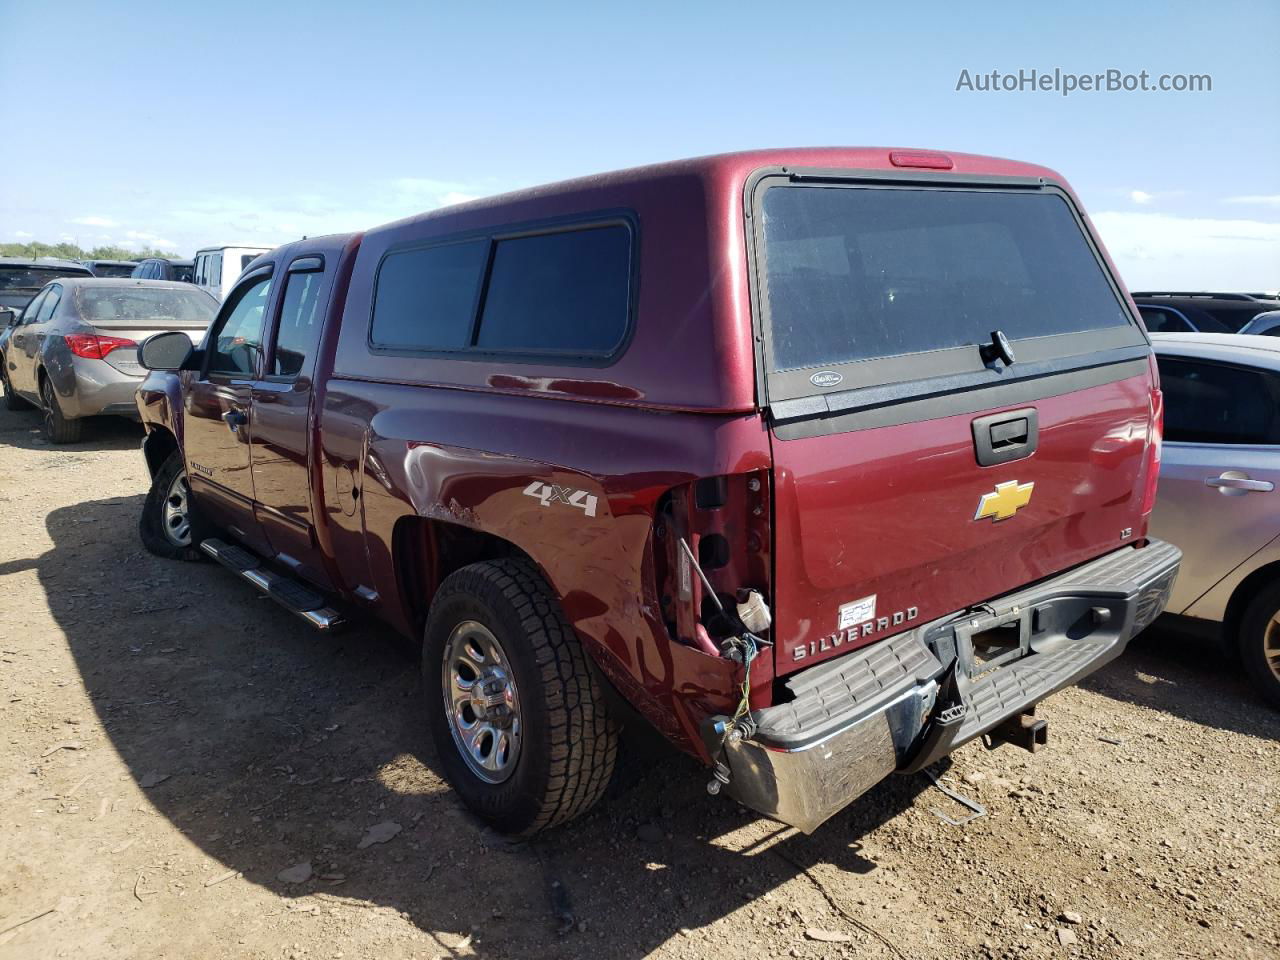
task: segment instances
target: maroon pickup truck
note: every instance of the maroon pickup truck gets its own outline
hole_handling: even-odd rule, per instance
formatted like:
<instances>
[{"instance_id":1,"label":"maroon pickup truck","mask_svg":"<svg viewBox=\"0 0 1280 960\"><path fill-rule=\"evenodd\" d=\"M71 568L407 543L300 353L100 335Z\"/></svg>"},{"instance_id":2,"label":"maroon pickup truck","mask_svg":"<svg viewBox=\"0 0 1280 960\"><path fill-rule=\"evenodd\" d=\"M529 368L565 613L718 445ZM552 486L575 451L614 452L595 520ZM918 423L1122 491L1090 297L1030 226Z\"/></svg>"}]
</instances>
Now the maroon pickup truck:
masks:
<instances>
[{"instance_id":1,"label":"maroon pickup truck","mask_svg":"<svg viewBox=\"0 0 1280 960\"><path fill-rule=\"evenodd\" d=\"M359 234L302 240L260 257L246 269L199 348L182 335L158 335L140 350L150 374L138 395L153 486L140 525L148 549L179 560L210 556L322 630L364 610L421 642L426 714L445 771L467 804L501 830L529 834L585 812L606 789L623 728L647 724L710 768L709 787L808 832L890 773L915 771L980 735L1034 747L1046 734L1035 704L1107 663L1164 607L1181 555L1146 535L1160 460L1161 398L1150 345L1137 312L1070 189L1052 170L980 156L886 149L794 149L709 157L576 180L428 213Z\"/></svg>"}]
</instances>

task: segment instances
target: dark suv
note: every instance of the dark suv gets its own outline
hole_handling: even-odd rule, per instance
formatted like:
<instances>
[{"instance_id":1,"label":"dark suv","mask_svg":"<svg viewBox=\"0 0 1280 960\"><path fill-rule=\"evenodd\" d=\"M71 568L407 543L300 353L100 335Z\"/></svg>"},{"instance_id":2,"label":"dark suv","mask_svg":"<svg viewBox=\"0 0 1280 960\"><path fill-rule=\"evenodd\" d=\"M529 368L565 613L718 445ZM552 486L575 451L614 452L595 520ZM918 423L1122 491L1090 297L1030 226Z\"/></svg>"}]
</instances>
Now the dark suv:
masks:
<instances>
[{"instance_id":1,"label":"dark suv","mask_svg":"<svg viewBox=\"0 0 1280 960\"><path fill-rule=\"evenodd\" d=\"M1032 747L1045 737L1035 704L1107 663L1164 607L1180 552L1146 536L1158 476L1162 401L1150 344L1134 309L1065 181L1042 167L971 155L876 149L791 149L700 158L557 184L414 217L360 234L302 240L260 256L238 280L198 349L181 333L145 342L140 360L154 372L138 390L153 486L139 522L144 544L164 557L211 557L321 630L363 610L422 643L426 719L451 782L474 811L505 831L529 834L584 812L604 793L622 727L647 724L709 767L709 787L808 832L890 773L917 770L982 734Z\"/></svg>"},{"instance_id":2,"label":"dark suv","mask_svg":"<svg viewBox=\"0 0 1280 960\"><path fill-rule=\"evenodd\" d=\"M1134 292L1132 296L1149 331L1155 333L1201 332L1214 333L1236 333L1259 313L1276 309L1277 301L1257 295L1239 293L1191 292Z\"/></svg>"},{"instance_id":3,"label":"dark suv","mask_svg":"<svg viewBox=\"0 0 1280 960\"><path fill-rule=\"evenodd\" d=\"M152 279L188 282L194 282L194 261L156 258L147 258L138 262L129 275L137 279Z\"/></svg>"}]
</instances>

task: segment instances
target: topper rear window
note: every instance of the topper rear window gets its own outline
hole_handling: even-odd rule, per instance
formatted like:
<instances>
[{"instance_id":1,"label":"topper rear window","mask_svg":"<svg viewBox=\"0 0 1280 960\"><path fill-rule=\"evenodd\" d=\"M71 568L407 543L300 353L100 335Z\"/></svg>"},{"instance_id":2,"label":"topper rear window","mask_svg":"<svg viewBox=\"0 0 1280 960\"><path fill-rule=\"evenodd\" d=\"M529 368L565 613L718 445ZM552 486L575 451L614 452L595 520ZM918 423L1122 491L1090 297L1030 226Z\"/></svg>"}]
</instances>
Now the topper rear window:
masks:
<instances>
[{"instance_id":1,"label":"topper rear window","mask_svg":"<svg viewBox=\"0 0 1280 960\"><path fill-rule=\"evenodd\" d=\"M998 329L1011 341L1134 326L1065 198L1057 191L783 184L767 188L760 199L760 289L767 319L767 366L772 372L820 367L985 344ZM982 367L975 348L972 365Z\"/></svg>"}]
</instances>

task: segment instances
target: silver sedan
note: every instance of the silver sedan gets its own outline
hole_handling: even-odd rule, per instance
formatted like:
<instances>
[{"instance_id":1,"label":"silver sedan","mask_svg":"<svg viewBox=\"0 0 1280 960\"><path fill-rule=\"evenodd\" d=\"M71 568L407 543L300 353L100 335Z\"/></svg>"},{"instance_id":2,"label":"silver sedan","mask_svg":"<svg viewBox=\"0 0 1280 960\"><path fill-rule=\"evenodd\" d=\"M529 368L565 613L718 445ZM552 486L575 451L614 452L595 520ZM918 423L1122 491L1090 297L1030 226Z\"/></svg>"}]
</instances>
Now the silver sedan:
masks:
<instances>
[{"instance_id":1,"label":"silver sedan","mask_svg":"<svg viewBox=\"0 0 1280 960\"><path fill-rule=\"evenodd\" d=\"M1164 400L1164 439L1158 496L1150 533L1183 548L1183 562L1168 609L1173 614L1221 625L1222 637L1237 648L1248 675L1263 696L1280 709L1280 337L1193 333L1189 334L1153 334Z\"/></svg>"},{"instance_id":2,"label":"silver sedan","mask_svg":"<svg viewBox=\"0 0 1280 960\"><path fill-rule=\"evenodd\" d=\"M12 410L30 404L42 410L46 435L51 442L64 443L79 440L83 418L106 413L137 417L134 395L146 372L137 362L137 346L143 338L162 331L182 331L198 342L216 313L217 300L191 284L165 281L68 277L49 282L14 320L0 352L0 376L6 404Z\"/></svg>"}]
</instances>

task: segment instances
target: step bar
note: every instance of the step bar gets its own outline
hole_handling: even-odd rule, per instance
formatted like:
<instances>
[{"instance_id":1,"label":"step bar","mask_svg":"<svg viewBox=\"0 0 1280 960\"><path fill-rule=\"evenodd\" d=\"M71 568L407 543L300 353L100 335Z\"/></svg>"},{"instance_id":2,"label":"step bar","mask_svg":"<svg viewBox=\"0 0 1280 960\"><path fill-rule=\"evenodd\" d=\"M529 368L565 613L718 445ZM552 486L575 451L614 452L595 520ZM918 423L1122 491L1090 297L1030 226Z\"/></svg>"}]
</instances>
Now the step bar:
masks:
<instances>
[{"instance_id":1,"label":"step bar","mask_svg":"<svg viewBox=\"0 0 1280 960\"><path fill-rule=\"evenodd\" d=\"M327 605L323 594L291 578L275 572L266 567L261 559L246 549L212 538L200 542L200 550L284 607L300 617L314 628L323 632L331 632L346 623L341 614Z\"/></svg>"}]
</instances>

